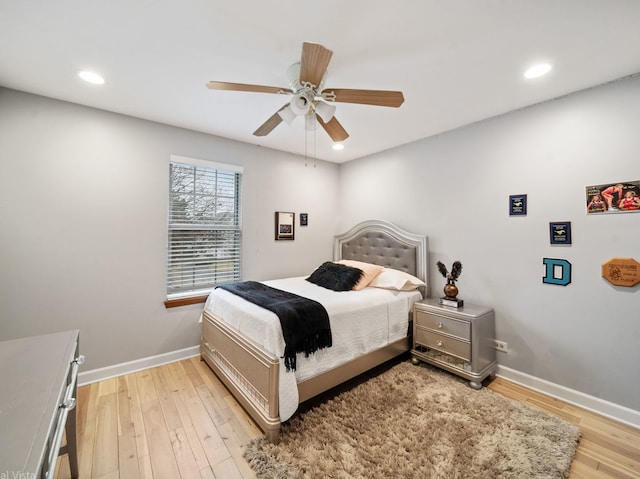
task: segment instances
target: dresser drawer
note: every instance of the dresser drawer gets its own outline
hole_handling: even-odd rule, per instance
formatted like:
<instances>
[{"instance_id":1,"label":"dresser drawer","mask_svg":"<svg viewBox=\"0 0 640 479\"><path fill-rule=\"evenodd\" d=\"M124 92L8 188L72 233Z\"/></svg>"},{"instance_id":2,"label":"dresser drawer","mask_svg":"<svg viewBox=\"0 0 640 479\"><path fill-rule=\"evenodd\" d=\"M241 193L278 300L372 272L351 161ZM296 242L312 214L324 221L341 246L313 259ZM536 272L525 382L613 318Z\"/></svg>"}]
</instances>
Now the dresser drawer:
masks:
<instances>
[{"instance_id":1,"label":"dresser drawer","mask_svg":"<svg viewBox=\"0 0 640 479\"><path fill-rule=\"evenodd\" d=\"M471 347L470 343L452 337L441 335L420 327L416 328L416 335L414 339L416 343L434 349L441 351L468 361L471 359Z\"/></svg>"},{"instance_id":2,"label":"dresser drawer","mask_svg":"<svg viewBox=\"0 0 640 479\"><path fill-rule=\"evenodd\" d=\"M420 310L416 310L415 318L417 326L422 326L438 332L458 337L466 340L470 340L470 324L466 321L457 320L424 312Z\"/></svg>"}]
</instances>

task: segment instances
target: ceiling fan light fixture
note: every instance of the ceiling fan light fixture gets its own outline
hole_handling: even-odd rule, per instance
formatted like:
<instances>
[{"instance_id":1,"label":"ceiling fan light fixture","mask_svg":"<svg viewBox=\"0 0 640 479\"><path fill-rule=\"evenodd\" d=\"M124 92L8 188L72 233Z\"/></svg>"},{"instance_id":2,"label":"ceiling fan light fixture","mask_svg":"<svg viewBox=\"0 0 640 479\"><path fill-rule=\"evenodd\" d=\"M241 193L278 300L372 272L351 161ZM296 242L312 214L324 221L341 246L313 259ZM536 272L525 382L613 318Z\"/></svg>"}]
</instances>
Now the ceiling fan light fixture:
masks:
<instances>
[{"instance_id":1,"label":"ceiling fan light fixture","mask_svg":"<svg viewBox=\"0 0 640 479\"><path fill-rule=\"evenodd\" d=\"M306 115L309 111L312 105L313 98L306 92L307 91L295 94L291 100L289 105L292 111L297 115Z\"/></svg>"},{"instance_id":2,"label":"ceiling fan light fixture","mask_svg":"<svg viewBox=\"0 0 640 479\"><path fill-rule=\"evenodd\" d=\"M332 150L340 151L344 149L344 144L342 143L334 143L332 147L334 149Z\"/></svg>"},{"instance_id":3,"label":"ceiling fan light fixture","mask_svg":"<svg viewBox=\"0 0 640 479\"><path fill-rule=\"evenodd\" d=\"M327 103L323 101L317 101L315 107L315 111L322 119L327 124L333 117L336 111L336 107Z\"/></svg>"},{"instance_id":4,"label":"ceiling fan light fixture","mask_svg":"<svg viewBox=\"0 0 640 479\"><path fill-rule=\"evenodd\" d=\"M278 113L278 114L282 119L284 121L290 126L297 116L292 110L290 106L290 105L285 108L281 109Z\"/></svg>"},{"instance_id":5,"label":"ceiling fan light fixture","mask_svg":"<svg viewBox=\"0 0 640 479\"><path fill-rule=\"evenodd\" d=\"M288 68L287 73L287 77L289 80L289 86L293 92L297 91L302 87L299 80L300 72L300 62L298 62L293 64Z\"/></svg>"}]
</instances>

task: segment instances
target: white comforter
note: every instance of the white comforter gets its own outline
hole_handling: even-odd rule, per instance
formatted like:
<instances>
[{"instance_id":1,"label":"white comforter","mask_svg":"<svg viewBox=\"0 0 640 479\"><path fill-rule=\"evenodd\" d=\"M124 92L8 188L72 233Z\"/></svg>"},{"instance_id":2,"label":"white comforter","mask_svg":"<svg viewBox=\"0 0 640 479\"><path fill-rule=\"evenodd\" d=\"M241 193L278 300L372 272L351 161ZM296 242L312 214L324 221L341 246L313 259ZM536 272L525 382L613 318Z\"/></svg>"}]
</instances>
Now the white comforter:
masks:
<instances>
[{"instance_id":1,"label":"white comforter","mask_svg":"<svg viewBox=\"0 0 640 479\"><path fill-rule=\"evenodd\" d=\"M297 383L347 362L363 354L380 348L407 335L409 312L414 302L422 298L418 291L404 292L368 287L359 291L335 292L306 281L304 276L263 282L267 285L318 301L326 308L330 319L332 335L332 347L320 350L306 359L303 354L298 354L296 372L286 372L282 358L285 346L279 319L275 314L222 289L214 289L204 307L252 340L266 352L280 359L279 404L281 421L285 421L293 415L298 405Z\"/></svg>"}]
</instances>

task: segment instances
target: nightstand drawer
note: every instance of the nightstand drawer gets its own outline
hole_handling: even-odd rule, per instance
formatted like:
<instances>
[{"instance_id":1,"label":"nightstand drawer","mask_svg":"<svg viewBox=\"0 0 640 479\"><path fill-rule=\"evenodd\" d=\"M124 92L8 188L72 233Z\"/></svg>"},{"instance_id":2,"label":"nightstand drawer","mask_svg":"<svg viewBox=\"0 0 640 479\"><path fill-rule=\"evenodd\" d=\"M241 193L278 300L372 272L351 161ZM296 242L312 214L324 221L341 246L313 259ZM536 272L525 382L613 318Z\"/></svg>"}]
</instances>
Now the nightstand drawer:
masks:
<instances>
[{"instance_id":1,"label":"nightstand drawer","mask_svg":"<svg viewBox=\"0 0 640 479\"><path fill-rule=\"evenodd\" d=\"M417 344L423 345L449 354L467 360L471 360L471 348L470 343L446 336L435 333L420 327L416 328L416 336L414 339Z\"/></svg>"},{"instance_id":2,"label":"nightstand drawer","mask_svg":"<svg viewBox=\"0 0 640 479\"><path fill-rule=\"evenodd\" d=\"M458 337L466 340L470 340L470 324L466 321L462 321L435 315L423 312L424 311L416 310L416 321L418 326L422 326L438 332Z\"/></svg>"}]
</instances>

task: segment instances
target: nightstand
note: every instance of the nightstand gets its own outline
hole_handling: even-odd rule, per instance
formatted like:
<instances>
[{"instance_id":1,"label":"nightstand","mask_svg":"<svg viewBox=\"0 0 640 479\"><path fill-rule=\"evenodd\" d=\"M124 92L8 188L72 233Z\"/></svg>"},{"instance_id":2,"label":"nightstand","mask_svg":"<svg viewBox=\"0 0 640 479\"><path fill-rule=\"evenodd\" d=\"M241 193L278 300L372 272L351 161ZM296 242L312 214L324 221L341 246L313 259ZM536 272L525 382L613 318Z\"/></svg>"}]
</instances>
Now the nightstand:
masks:
<instances>
[{"instance_id":1,"label":"nightstand","mask_svg":"<svg viewBox=\"0 0 640 479\"><path fill-rule=\"evenodd\" d=\"M475 389L482 389L482 380L494 373L497 365L495 350L493 346L495 335L494 312L491 308L465 303L464 307L457 308L439 305L437 299L426 299L413 304L413 334L412 363L417 364L421 361L434 365L469 380L470 386Z\"/></svg>"}]
</instances>

